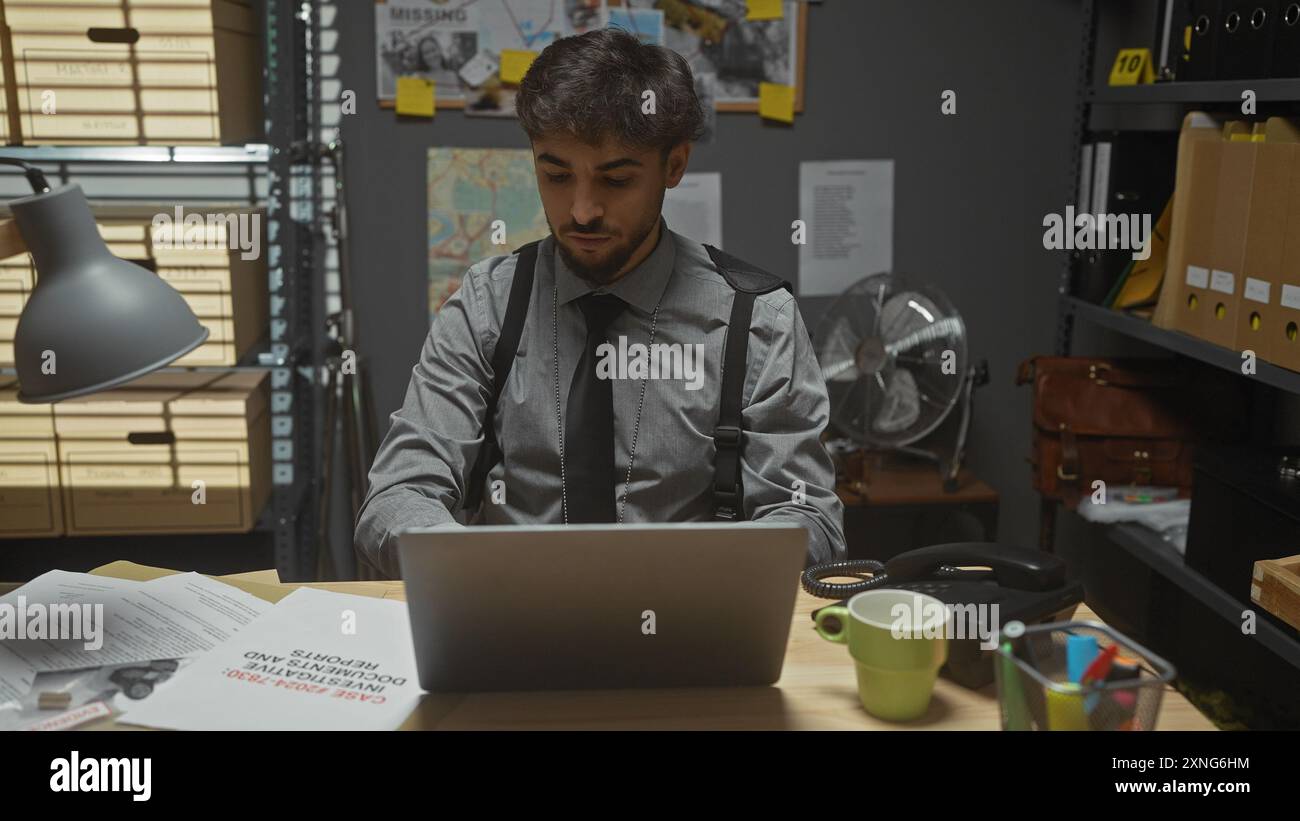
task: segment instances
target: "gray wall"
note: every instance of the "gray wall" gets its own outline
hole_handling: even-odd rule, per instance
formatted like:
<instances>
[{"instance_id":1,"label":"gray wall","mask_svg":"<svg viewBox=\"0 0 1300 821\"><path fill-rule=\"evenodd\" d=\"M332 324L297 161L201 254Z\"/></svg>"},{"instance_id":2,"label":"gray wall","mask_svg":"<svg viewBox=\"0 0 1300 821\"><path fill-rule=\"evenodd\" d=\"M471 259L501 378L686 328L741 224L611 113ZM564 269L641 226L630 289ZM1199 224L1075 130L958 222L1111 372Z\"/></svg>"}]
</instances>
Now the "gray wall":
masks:
<instances>
[{"instance_id":1,"label":"gray wall","mask_svg":"<svg viewBox=\"0 0 1300 821\"><path fill-rule=\"evenodd\" d=\"M805 111L793 128L763 124L755 114L720 114L716 142L696 149L691 170L722 172L726 250L795 281L798 255L789 241L789 224L797 215L799 161L893 157L895 161L895 269L940 285L967 319L974 356L989 359L992 383L978 394L969 461L978 474L1002 493L1002 538L1032 544L1036 538L1037 500L1028 483L1029 394L1014 387L1015 367L1024 357L1052 351L1059 256L1041 248L1042 217L1065 206L1080 22L1078 4L1072 0L831 0L811 6ZM400 402L427 329L425 155L429 146L527 147L516 122L467 118L457 112L441 111L433 122L403 122L374 104L373 4L355 0L338 5L342 87L357 91L358 113L342 117L348 151L355 301L382 429ZM813 329L828 299L800 300L806 320ZM940 92L957 91L957 116L940 115Z\"/></svg>"}]
</instances>

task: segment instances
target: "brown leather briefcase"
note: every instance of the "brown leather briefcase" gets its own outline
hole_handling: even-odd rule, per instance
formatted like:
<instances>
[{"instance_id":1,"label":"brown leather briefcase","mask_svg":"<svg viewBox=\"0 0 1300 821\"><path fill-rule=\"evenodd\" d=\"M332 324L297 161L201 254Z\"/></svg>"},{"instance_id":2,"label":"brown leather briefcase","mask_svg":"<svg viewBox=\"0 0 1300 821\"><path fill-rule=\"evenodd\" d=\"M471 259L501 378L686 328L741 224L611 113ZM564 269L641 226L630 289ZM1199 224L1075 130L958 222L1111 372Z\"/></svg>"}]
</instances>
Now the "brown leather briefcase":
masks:
<instances>
[{"instance_id":1,"label":"brown leather briefcase","mask_svg":"<svg viewBox=\"0 0 1300 821\"><path fill-rule=\"evenodd\" d=\"M1233 375L1221 371L1193 370L1180 360L1035 357L1020 364L1016 384L1033 383L1033 437L1031 459L1034 488L1047 498L1075 505L1081 497L1094 491L1093 482L1177 487L1189 494L1193 477L1193 451L1198 441L1237 441L1248 428L1246 393Z\"/></svg>"}]
</instances>

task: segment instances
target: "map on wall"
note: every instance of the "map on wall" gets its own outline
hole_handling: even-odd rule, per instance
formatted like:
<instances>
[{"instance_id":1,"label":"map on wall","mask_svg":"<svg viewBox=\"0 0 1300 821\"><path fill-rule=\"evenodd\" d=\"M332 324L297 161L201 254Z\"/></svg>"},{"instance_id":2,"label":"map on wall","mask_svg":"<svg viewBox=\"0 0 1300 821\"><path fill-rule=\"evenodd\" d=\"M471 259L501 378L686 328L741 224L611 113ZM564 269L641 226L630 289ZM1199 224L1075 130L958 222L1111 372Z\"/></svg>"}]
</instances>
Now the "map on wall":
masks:
<instances>
[{"instance_id":1,"label":"map on wall","mask_svg":"<svg viewBox=\"0 0 1300 821\"><path fill-rule=\"evenodd\" d=\"M428 206L429 308L431 317L457 289L469 266L490 256L507 254L523 244L547 236L549 231L538 192L532 153L526 149L430 148L428 154ZM506 244L493 244L493 224L497 219L504 223Z\"/></svg>"}]
</instances>

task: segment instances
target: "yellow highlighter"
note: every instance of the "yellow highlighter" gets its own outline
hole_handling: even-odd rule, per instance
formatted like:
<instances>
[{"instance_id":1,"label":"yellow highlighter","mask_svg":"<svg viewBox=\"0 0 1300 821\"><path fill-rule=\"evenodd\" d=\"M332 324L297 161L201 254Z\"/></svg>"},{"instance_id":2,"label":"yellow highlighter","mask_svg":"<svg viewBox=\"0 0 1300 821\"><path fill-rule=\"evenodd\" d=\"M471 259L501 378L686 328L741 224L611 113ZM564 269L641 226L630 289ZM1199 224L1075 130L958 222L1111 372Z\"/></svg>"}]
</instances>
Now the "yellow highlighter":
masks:
<instances>
[{"instance_id":1,"label":"yellow highlighter","mask_svg":"<svg viewBox=\"0 0 1300 821\"><path fill-rule=\"evenodd\" d=\"M1050 687L1045 688L1048 730L1088 730L1089 727L1084 705L1084 699L1081 689L1073 683L1063 683L1059 685L1070 692L1062 692Z\"/></svg>"}]
</instances>

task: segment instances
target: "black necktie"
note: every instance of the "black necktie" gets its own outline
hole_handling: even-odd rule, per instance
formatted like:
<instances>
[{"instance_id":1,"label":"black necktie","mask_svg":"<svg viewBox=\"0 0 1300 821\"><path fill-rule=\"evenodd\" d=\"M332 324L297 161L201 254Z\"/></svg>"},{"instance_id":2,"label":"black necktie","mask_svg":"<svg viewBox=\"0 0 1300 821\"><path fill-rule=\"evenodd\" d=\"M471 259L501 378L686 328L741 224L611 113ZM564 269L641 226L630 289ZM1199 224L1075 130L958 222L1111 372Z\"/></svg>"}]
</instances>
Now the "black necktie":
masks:
<instances>
[{"instance_id":1,"label":"black necktie","mask_svg":"<svg viewBox=\"0 0 1300 821\"><path fill-rule=\"evenodd\" d=\"M569 523L614 522L616 515L615 503L614 424L612 380L597 378L597 347L608 341L606 334L608 326L626 307L626 303L615 295L590 293L579 299L578 304L586 320L587 332L585 348L574 375L568 395L564 442L565 482Z\"/></svg>"}]
</instances>

